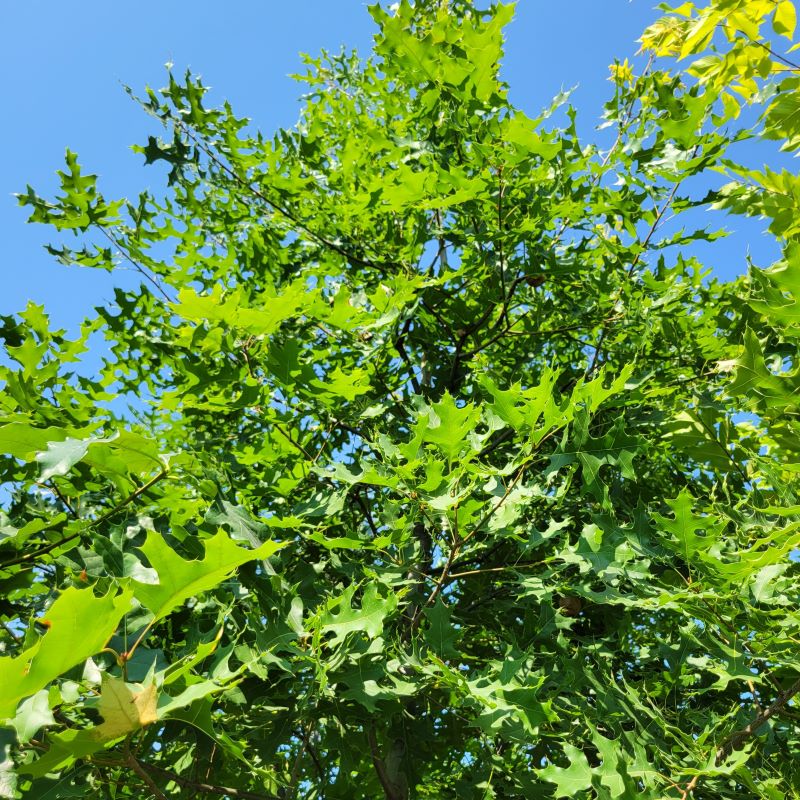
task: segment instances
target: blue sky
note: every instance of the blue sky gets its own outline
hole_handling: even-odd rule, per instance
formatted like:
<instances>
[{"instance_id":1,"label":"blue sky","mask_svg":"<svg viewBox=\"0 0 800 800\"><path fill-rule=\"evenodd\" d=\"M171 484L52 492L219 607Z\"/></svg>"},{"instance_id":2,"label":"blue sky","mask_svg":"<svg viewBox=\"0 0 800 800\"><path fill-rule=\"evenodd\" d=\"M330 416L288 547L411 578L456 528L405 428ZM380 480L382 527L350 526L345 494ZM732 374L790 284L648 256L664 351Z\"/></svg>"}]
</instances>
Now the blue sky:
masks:
<instances>
[{"instance_id":1,"label":"blue sky","mask_svg":"<svg viewBox=\"0 0 800 800\"><path fill-rule=\"evenodd\" d=\"M0 83L7 121L0 129L0 229L4 233L5 257L0 315L23 309L28 299L45 305L54 323L73 331L94 306L111 300L113 285L135 281L134 275L63 267L42 250L44 244L57 238L44 226L25 225L26 210L18 207L12 194L30 184L47 197L56 189L55 170L62 168L65 147L77 151L84 170L100 175L100 188L106 197L136 196L143 188L160 188L162 172L142 166L142 156L132 153L129 146L161 131L123 92L123 82L139 92L146 84L158 87L164 83L164 62L171 61L179 73L189 67L213 87L212 101L230 100L236 112L267 132L292 125L298 116L300 87L287 76L301 68L298 53L349 46L367 54L375 26L361 0L246 1L230 5L223 14L218 4L200 0L190 3L166 2L113 3L85 0L78 3L29 0L5 4L0 42ZM563 88L578 86L573 96L584 134L590 135L610 91L607 66L616 58L633 57L640 33L658 14L649 0L519 0L515 21L509 26L503 73L515 104L533 116ZM712 261L718 274L729 276L744 270L746 248L763 260L776 257L760 221L735 222L740 235L733 241L714 244Z\"/></svg>"}]
</instances>

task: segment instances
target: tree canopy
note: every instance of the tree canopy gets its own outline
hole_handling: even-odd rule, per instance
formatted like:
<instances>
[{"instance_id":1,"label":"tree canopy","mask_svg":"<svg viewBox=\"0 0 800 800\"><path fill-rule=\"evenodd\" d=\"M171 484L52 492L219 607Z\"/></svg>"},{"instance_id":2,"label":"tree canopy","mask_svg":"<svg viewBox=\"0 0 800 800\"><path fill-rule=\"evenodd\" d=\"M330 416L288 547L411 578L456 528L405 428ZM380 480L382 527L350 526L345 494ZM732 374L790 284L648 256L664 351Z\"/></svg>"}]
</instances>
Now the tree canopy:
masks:
<instances>
[{"instance_id":1,"label":"tree canopy","mask_svg":"<svg viewBox=\"0 0 800 800\"><path fill-rule=\"evenodd\" d=\"M77 339L51 327L41 306L1 318L0 473L0 797L433 798L800 798L800 622L797 551L800 546L800 178L774 166L780 153L800 150L800 67L793 59L796 8L790 0L710 0L667 8L643 34L641 58L613 63L602 136L581 139L568 95L534 118L512 105L499 71L513 6L465 0L405 0L390 9L374 5L375 48L367 58L346 51L307 58L299 125L265 135L226 105L209 108L200 79L171 73L165 89L130 93L165 129L135 150L170 169L163 190L111 201L69 150L58 196L48 200L29 187L18 201L61 236L49 249L64 264L113 271L123 264L142 280L84 322ZM741 277L723 282L698 257L697 242L715 242L735 215L762 217L783 256L773 264L742 263ZM748 141L773 154L773 167L747 164ZM79 361L88 347L103 355L103 368L88 376Z\"/></svg>"}]
</instances>

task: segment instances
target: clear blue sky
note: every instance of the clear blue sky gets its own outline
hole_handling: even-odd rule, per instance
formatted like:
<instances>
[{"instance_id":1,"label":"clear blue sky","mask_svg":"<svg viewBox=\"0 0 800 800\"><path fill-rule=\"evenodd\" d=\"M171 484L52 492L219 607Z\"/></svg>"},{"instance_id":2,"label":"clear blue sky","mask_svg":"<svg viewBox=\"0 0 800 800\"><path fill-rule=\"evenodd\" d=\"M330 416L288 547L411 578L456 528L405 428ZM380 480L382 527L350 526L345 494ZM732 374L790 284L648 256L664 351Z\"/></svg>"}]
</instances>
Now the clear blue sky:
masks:
<instances>
[{"instance_id":1,"label":"clear blue sky","mask_svg":"<svg viewBox=\"0 0 800 800\"><path fill-rule=\"evenodd\" d=\"M0 293L0 315L23 309L28 299L44 304L54 323L74 331L82 318L112 297L111 286L136 277L68 267L56 263L41 247L57 238L44 226L25 225L26 210L18 207L12 194L30 184L47 197L56 189L55 170L62 168L65 147L76 151L85 170L100 174L100 189L107 197L136 196L143 187L160 188L161 171L142 167L142 158L128 149L159 129L123 92L123 82L138 91L147 84L159 87L164 83L164 62L171 61L179 73L189 67L213 87L212 101L230 100L238 115L250 117L265 133L295 123L300 89L287 75L300 69L299 51L315 53L322 48L336 50L343 44L367 54L375 27L361 0L244 0L226 7L203 0L188 3L143 1L135 2L27 0L4 4L0 48L0 85L6 114L0 132L0 230L4 235L3 289ZM632 57L638 48L636 40L645 26L659 15L652 0L519 0L515 21L509 26L503 73L515 104L533 116L563 87L579 86L573 96L585 134L591 133L609 93L608 66L615 58ZM743 271L746 246L763 259L776 257L758 222L737 223L737 241L713 246L717 271L727 276Z\"/></svg>"}]
</instances>

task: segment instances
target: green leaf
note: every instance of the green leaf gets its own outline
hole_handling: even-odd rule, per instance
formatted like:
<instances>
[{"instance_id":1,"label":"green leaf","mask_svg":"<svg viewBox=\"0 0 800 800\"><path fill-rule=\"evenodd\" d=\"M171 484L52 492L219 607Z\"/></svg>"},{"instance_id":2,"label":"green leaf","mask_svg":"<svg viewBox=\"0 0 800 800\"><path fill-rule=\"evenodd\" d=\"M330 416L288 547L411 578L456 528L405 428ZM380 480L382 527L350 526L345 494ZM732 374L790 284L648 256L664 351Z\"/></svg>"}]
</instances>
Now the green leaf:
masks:
<instances>
[{"instance_id":1,"label":"green leaf","mask_svg":"<svg viewBox=\"0 0 800 800\"><path fill-rule=\"evenodd\" d=\"M298 125L261 131L225 103L216 108L198 77L168 73L163 90L146 90L139 104L164 128L135 147L156 169L153 188L127 203L108 202L71 151L54 199L30 189L19 198L32 218L81 241L47 249L60 263L99 268L118 283L120 261L142 278L121 283L73 338L54 328L40 305L0 319L0 618L1 787L21 797L143 794L145 772L165 795L192 794L191 778L233 796L548 798L655 800L689 794L722 800L796 795L800 727L791 712L748 730L762 708L790 711L797 698L784 695L799 674L797 594L800 535L800 177L775 155L800 149L800 79L767 36L796 34L794 5L780 0L710 0L672 4L643 36L648 66L615 53L600 135L590 131L563 93L537 117L513 105L502 49L513 5L462 0L404 0L372 6L377 28L371 55L347 50L305 57ZM717 767L714 750L737 730L744 746ZM742 259L748 224L758 217L768 228Z\"/></svg>"},{"instance_id":2,"label":"green leaf","mask_svg":"<svg viewBox=\"0 0 800 800\"><path fill-rule=\"evenodd\" d=\"M329 602L320 617L320 630L323 636L331 633L335 634L327 641L333 648L343 643L350 633L359 632L372 639L381 635L386 618L397 608L397 598L395 594L390 594L385 598L381 597L375 584L371 583L367 587L363 595L360 608L352 607L352 601L357 587L353 584L339 597Z\"/></svg>"},{"instance_id":3,"label":"green leaf","mask_svg":"<svg viewBox=\"0 0 800 800\"><path fill-rule=\"evenodd\" d=\"M102 749L104 745L94 734L93 729L83 730L73 729L49 736L47 740L48 748L46 752L30 764L21 765L18 771L22 774L40 778L55 772L73 763L78 759L91 755Z\"/></svg>"},{"instance_id":4,"label":"green leaf","mask_svg":"<svg viewBox=\"0 0 800 800\"><path fill-rule=\"evenodd\" d=\"M474 430L480 418L480 412L471 402L459 408L451 394L445 394L441 401L431 405L428 412L421 417L418 423L418 429L422 436L423 441L435 444L450 461L462 452L465 448L469 448L468 434Z\"/></svg>"},{"instance_id":5,"label":"green leaf","mask_svg":"<svg viewBox=\"0 0 800 800\"><path fill-rule=\"evenodd\" d=\"M423 613L429 624L424 632L425 640L438 656L445 659L458 657L458 651L455 646L458 636L458 632L451 623L451 614L448 608L442 603L441 598L437 598L434 604L424 609Z\"/></svg>"},{"instance_id":6,"label":"green leaf","mask_svg":"<svg viewBox=\"0 0 800 800\"><path fill-rule=\"evenodd\" d=\"M35 427L27 423L13 422L0 427L0 451L25 461L30 461L39 452L47 449L48 443L62 441L67 435L65 430L53 427L43 428Z\"/></svg>"},{"instance_id":7,"label":"green leaf","mask_svg":"<svg viewBox=\"0 0 800 800\"><path fill-rule=\"evenodd\" d=\"M563 744L562 748L570 763L569 767L565 768L559 767L553 764L549 764L538 773L541 778L556 786L555 797L564 797L573 798L583 791L591 788L592 780L592 772L586 757L582 751L570 744Z\"/></svg>"},{"instance_id":8,"label":"green leaf","mask_svg":"<svg viewBox=\"0 0 800 800\"><path fill-rule=\"evenodd\" d=\"M795 7L792 0L780 0L775 10L773 21L773 27L776 33L783 35L791 41L793 38L797 20Z\"/></svg>"},{"instance_id":9,"label":"green leaf","mask_svg":"<svg viewBox=\"0 0 800 800\"><path fill-rule=\"evenodd\" d=\"M64 475L85 456L92 441L91 439L78 439L68 438L62 441L48 443L47 449L36 456L36 460L41 464L40 480L45 481L56 475Z\"/></svg>"},{"instance_id":10,"label":"green leaf","mask_svg":"<svg viewBox=\"0 0 800 800\"><path fill-rule=\"evenodd\" d=\"M132 581L134 597L153 613L153 621L162 619L188 599L213 588L226 579L238 566L253 560L269 558L286 544L269 541L255 549L249 550L238 546L221 528L216 535L204 541L205 555L201 560L185 560L169 547L161 534L154 531L149 532L144 545L140 548L158 575L158 584L150 584Z\"/></svg>"},{"instance_id":11,"label":"green leaf","mask_svg":"<svg viewBox=\"0 0 800 800\"><path fill-rule=\"evenodd\" d=\"M90 588L81 590L70 587L61 594L47 611L42 621L48 628L46 633L33 645L15 657L0 657L0 684L4 687L0 698L0 720L12 716L20 700L37 692L55 679L102 649L115 631L120 620L131 608L132 593L128 590L96 597Z\"/></svg>"},{"instance_id":12,"label":"green leaf","mask_svg":"<svg viewBox=\"0 0 800 800\"><path fill-rule=\"evenodd\" d=\"M49 694L48 690L42 689L19 705L15 717L9 722L16 730L19 742L26 743L43 727L55 725L56 721L50 709Z\"/></svg>"},{"instance_id":13,"label":"green leaf","mask_svg":"<svg viewBox=\"0 0 800 800\"><path fill-rule=\"evenodd\" d=\"M726 524L724 520L705 514L697 514L692 510L693 498L685 488L675 499L665 501L673 512L674 518L670 519L658 514L653 514L653 518L661 528L671 534L672 540L668 545L688 561L692 561L695 556L705 554L717 543L719 535ZM702 531L704 535L697 535Z\"/></svg>"}]
</instances>

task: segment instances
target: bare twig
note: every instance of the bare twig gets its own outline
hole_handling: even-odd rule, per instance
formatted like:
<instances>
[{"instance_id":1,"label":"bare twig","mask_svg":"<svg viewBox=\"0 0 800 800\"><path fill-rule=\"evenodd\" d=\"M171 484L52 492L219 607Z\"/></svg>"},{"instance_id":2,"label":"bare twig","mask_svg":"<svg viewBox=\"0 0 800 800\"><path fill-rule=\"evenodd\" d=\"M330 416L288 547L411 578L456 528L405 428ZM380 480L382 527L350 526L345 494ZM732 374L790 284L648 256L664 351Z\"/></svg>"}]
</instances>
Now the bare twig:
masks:
<instances>
[{"instance_id":1,"label":"bare twig","mask_svg":"<svg viewBox=\"0 0 800 800\"><path fill-rule=\"evenodd\" d=\"M410 381L415 394L421 394L421 386L417 378L414 370L414 366L408 355L404 344L404 340L408 333L412 321L409 318L405 323L401 332L395 342L395 348L408 368L410 377Z\"/></svg>"},{"instance_id":2,"label":"bare twig","mask_svg":"<svg viewBox=\"0 0 800 800\"><path fill-rule=\"evenodd\" d=\"M314 459L299 442L295 441L285 429L277 421L273 421L273 424L276 430L292 445L300 452L304 455L307 460L313 463Z\"/></svg>"},{"instance_id":3,"label":"bare twig","mask_svg":"<svg viewBox=\"0 0 800 800\"><path fill-rule=\"evenodd\" d=\"M625 275L626 280L630 279L642 256L646 251L653 236L657 230L664 214L673 202L676 193L682 182L678 180L673 186L666 200L657 211L653 222L631 263ZM593 374L597 366L607 336L612 327L608 319L603 325L597 343L594 347L594 354L586 373L587 378Z\"/></svg>"},{"instance_id":4,"label":"bare twig","mask_svg":"<svg viewBox=\"0 0 800 800\"><path fill-rule=\"evenodd\" d=\"M298 729L298 733L303 740L305 744L306 749L314 764L321 781L325 782L327 780L326 771L314 747L311 739L313 732L313 724L309 724L308 730Z\"/></svg>"},{"instance_id":5,"label":"bare twig","mask_svg":"<svg viewBox=\"0 0 800 800\"><path fill-rule=\"evenodd\" d=\"M420 623L424 609L431 606L435 601L447 583L452 566L463 544L464 540L457 540L450 549L446 562L440 576L436 582L435 586L422 606L418 608L411 622L410 627L413 631Z\"/></svg>"},{"instance_id":6,"label":"bare twig","mask_svg":"<svg viewBox=\"0 0 800 800\"><path fill-rule=\"evenodd\" d=\"M697 773L691 780L682 791L681 800L686 800L691 795L697 784L701 776L701 773Z\"/></svg>"},{"instance_id":7,"label":"bare twig","mask_svg":"<svg viewBox=\"0 0 800 800\"><path fill-rule=\"evenodd\" d=\"M38 484L39 486L43 485L50 490L67 509L72 517L77 519L79 515L77 513L75 509L59 489L57 485L54 481L50 480L45 484Z\"/></svg>"},{"instance_id":8,"label":"bare twig","mask_svg":"<svg viewBox=\"0 0 800 800\"><path fill-rule=\"evenodd\" d=\"M358 488L356 488L355 494L356 500L364 514L364 516L369 526L372 533L376 538L380 535L372 517L371 513Z\"/></svg>"},{"instance_id":9,"label":"bare twig","mask_svg":"<svg viewBox=\"0 0 800 800\"><path fill-rule=\"evenodd\" d=\"M508 486L500 499L479 521L473 528L471 532L464 537L464 542L468 541L489 521L505 502L513 489L520 480L524 474L526 466L524 465L518 470L517 474Z\"/></svg>"},{"instance_id":10,"label":"bare twig","mask_svg":"<svg viewBox=\"0 0 800 800\"><path fill-rule=\"evenodd\" d=\"M14 641L19 642L24 638L22 634L15 632L8 622L2 621L2 626L6 632Z\"/></svg>"},{"instance_id":11,"label":"bare twig","mask_svg":"<svg viewBox=\"0 0 800 800\"><path fill-rule=\"evenodd\" d=\"M126 252L118 241L109 231L102 227L96 226L103 234L117 249L124 259L128 261L134 268L140 274L161 294L163 298L169 302L175 302L174 298L170 297L156 277L148 270L132 258L130 254Z\"/></svg>"}]
</instances>

